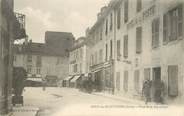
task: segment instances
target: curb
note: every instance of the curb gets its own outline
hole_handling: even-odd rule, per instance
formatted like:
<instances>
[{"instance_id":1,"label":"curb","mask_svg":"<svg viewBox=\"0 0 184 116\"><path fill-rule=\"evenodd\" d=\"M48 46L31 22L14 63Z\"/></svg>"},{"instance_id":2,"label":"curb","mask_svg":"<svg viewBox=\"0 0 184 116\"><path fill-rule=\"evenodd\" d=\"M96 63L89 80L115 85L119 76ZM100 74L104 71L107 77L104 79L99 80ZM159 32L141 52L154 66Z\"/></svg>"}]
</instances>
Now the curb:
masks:
<instances>
[{"instance_id":1,"label":"curb","mask_svg":"<svg viewBox=\"0 0 184 116\"><path fill-rule=\"evenodd\" d=\"M114 95L115 96L104 95L96 93L91 93L94 95L100 96L112 99L122 101L126 102L124 101L129 102L131 102L129 103L135 104L135 103L139 105L144 105L146 104L142 101L134 100L127 99L122 97L123 98L118 97Z\"/></svg>"}]
</instances>

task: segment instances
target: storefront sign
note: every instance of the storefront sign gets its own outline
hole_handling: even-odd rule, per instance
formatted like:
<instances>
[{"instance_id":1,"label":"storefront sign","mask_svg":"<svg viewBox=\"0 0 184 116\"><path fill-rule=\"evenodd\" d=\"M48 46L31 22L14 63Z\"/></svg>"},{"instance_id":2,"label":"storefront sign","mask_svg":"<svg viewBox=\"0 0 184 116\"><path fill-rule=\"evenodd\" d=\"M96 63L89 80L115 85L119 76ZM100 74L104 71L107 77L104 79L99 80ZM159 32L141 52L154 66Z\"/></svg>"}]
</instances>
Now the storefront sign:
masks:
<instances>
[{"instance_id":1,"label":"storefront sign","mask_svg":"<svg viewBox=\"0 0 184 116\"><path fill-rule=\"evenodd\" d=\"M133 19L127 24L127 28L130 29L134 27L136 25L141 23L146 20L150 17L154 15L155 15L155 8L156 8L154 4L153 6L152 6L146 10L140 15Z\"/></svg>"}]
</instances>

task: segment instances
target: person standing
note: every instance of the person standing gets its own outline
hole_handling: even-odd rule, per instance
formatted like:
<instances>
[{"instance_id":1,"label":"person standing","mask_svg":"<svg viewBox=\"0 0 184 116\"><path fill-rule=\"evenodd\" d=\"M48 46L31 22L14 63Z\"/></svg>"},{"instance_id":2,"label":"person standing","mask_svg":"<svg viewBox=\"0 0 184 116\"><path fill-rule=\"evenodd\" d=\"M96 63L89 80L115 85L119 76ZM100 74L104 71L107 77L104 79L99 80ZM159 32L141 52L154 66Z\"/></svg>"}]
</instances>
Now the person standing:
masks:
<instances>
[{"instance_id":1,"label":"person standing","mask_svg":"<svg viewBox=\"0 0 184 116\"><path fill-rule=\"evenodd\" d=\"M151 92L151 81L147 79L147 81L146 79L144 83L143 84L142 93L144 97L145 101L145 105L146 104L151 101L151 94L150 96Z\"/></svg>"}]
</instances>

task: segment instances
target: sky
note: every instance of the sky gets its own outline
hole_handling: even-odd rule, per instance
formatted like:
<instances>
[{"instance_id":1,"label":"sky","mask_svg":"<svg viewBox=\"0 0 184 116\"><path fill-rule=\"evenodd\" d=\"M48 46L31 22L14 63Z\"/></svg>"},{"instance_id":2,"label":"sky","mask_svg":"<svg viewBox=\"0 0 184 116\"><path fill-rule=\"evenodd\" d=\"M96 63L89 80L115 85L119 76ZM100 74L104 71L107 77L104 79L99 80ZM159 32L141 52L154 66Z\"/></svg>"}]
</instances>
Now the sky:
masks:
<instances>
[{"instance_id":1,"label":"sky","mask_svg":"<svg viewBox=\"0 0 184 116\"><path fill-rule=\"evenodd\" d=\"M29 39L31 39L35 42L44 42L44 39L45 31L55 31L68 32L72 32L75 38L77 39L77 38L85 35L85 30L89 27L93 26L93 25L96 21L97 17L97 13L100 12L100 8L106 5L107 5L110 0L14 0L15 7L15 11L26 15L26 31L29 37Z\"/></svg>"}]
</instances>

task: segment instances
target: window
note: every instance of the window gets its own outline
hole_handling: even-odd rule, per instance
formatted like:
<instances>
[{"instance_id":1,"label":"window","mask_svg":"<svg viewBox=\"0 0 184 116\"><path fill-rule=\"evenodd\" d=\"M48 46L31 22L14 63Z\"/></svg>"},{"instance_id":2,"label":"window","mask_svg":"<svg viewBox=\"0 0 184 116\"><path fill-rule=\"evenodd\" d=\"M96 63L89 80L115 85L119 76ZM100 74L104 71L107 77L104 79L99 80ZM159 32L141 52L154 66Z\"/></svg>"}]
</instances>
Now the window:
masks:
<instances>
[{"instance_id":1,"label":"window","mask_svg":"<svg viewBox=\"0 0 184 116\"><path fill-rule=\"evenodd\" d=\"M110 41L110 59L112 59L113 51L113 44L111 39Z\"/></svg>"},{"instance_id":2,"label":"window","mask_svg":"<svg viewBox=\"0 0 184 116\"><path fill-rule=\"evenodd\" d=\"M31 62L30 63L32 62L32 57L33 56L29 55L27 57L27 62Z\"/></svg>"},{"instance_id":3,"label":"window","mask_svg":"<svg viewBox=\"0 0 184 116\"><path fill-rule=\"evenodd\" d=\"M137 12L140 12L142 8L142 0L137 0L137 10L136 8Z\"/></svg>"},{"instance_id":4,"label":"window","mask_svg":"<svg viewBox=\"0 0 184 116\"><path fill-rule=\"evenodd\" d=\"M117 40L117 59L120 59L121 55L121 50L120 52L121 46L121 41L119 40Z\"/></svg>"},{"instance_id":5,"label":"window","mask_svg":"<svg viewBox=\"0 0 184 116\"><path fill-rule=\"evenodd\" d=\"M125 0L124 5L124 21L125 23L128 22L128 11L129 7L128 4L129 6L128 0Z\"/></svg>"},{"instance_id":6,"label":"window","mask_svg":"<svg viewBox=\"0 0 184 116\"><path fill-rule=\"evenodd\" d=\"M168 66L168 95L172 97L176 97L178 94L178 66L176 65L172 65Z\"/></svg>"},{"instance_id":7,"label":"window","mask_svg":"<svg viewBox=\"0 0 184 116\"><path fill-rule=\"evenodd\" d=\"M113 26L113 16L111 12L110 17L110 29L112 32Z\"/></svg>"},{"instance_id":8,"label":"window","mask_svg":"<svg viewBox=\"0 0 184 116\"><path fill-rule=\"evenodd\" d=\"M108 59L108 44L106 44L106 62Z\"/></svg>"},{"instance_id":9,"label":"window","mask_svg":"<svg viewBox=\"0 0 184 116\"><path fill-rule=\"evenodd\" d=\"M39 67L41 67L42 63L41 56L37 56L36 66Z\"/></svg>"},{"instance_id":10,"label":"window","mask_svg":"<svg viewBox=\"0 0 184 116\"><path fill-rule=\"evenodd\" d=\"M16 55L13 56L14 62L16 62L16 57L17 59Z\"/></svg>"},{"instance_id":11,"label":"window","mask_svg":"<svg viewBox=\"0 0 184 116\"><path fill-rule=\"evenodd\" d=\"M95 55L95 64L98 64L98 54L96 50Z\"/></svg>"},{"instance_id":12,"label":"window","mask_svg":"<svg viewBox=\"0 0 184 116\"><path fill-rule=\"evenodd\" d=\"M106 21L106 28L105 33L107 36L108 32L108 18Z\"/></svg>"},{"instance_id":13,"label":"window","mask_svg":"<svg viewBox=\"0 0 184 116\"><path fill-rule=\"evenodd\" d=\"M73 67L73 72L75 73L79 70L77 69L78 65L76 63Z\"/></svg>"},{"instance_id":14,"label":"window","mask_svg":"<svg viewBox=\"0 0 184 116\"><path fill-rule=\"evenodd\" d=\"M152 23L152 48L157 48L159 45L159 18L155 19L154 19Z\"/></svg>"},{"instance_id":15,"label":"window","mask_svg":"<svg viewBox=\"0 0 184 116\"><path fill-rule=\"evenodd\" d=\"M116 87L119 92L120 90L120 72L115 73L117 74L116 81Z\"/></svg>"},{"instance_id":16,"label":"window","mask_svg":"<svg viewBox=\"0 0 184 116\"><path fill-rule=\"evenodd\" d=\"M125 92L129 91L128 90L128 71L124 71L124 75L123 86Z\"/></svg>"},{"instance_id":17,"label":"window","mask_svg":"<svg viewBox=\"0 0 184 116\"><path fill-rule=\"evenodd\" d=\"M32 66L28 65L30 66L27 66L27 71L30 75L32 72Z\"/></svg>"},{"instance_id":18,"label":"window","mask_svg":"<svg viewBox=\"0 0 184 116\"><path fill-rule=\"evenodd\" d=\"M146 68L145 70L144 68L144 80L145 80L149 79L150 81L151 69L150 68Z\"/></svg>"},{"instance_id":19,"label":"window","mask_svg":"<svg viewBox=\"0 0 184 116\"><path fill-rule=\"evenodd\" d=\"M136 53L138 54L142 52L142 27L137 27L136 30Z\"/></svg>"},{"instance_id":20,"label":"window","mask_svg":"<svg viewBox=\"0 0 184 116\"><path fill-rule=\"evenodd\" d=\"M104 39L103 38L103 29L101 27L100 32L100 40Z\"/></svg>"},{"instance_id":21,"label":"window","mask_svg":"<svg viewBox=\"0 0 184 116\"><path fill-rule=\"evenodd\" d=\"M128 35L125 35L124 38L124 58L127 58L128 56Z\"/></svg>"},{"instance_id":22,"label":"window","mask_svg":"<svg viewBox=\"0 0 184 116\"><path fill-rule=\"evenodd\" d=\"M103 62L103 51L104 50L100 49L99 54L99 62Z\"/></svg>"},{"instance_id":23,"label":"window","mask_svg":"<svg viewBox=\"0 0 184 116\"><path fill-rule=\"evenodd\" d=\"M80 48L80 56L81 60L83 56L83 50L84 49Z\"/></svg>"},{"instance_id":24,"label":"window","mask_svg":"<svg viewBox=\"0 0 184 116\"><path fill-rule=\"evenodd\" d=\"M80 63L80 73L82 73L82 63Z\"/></svg>"},{"instance_id":25,"label":"window","mask_svg":"<svg viewBox=\"0 0 184 116\"><path fill-rule=\"evenodd\" d=\"M117 12L117 28L120 29L121 25L121 8L119 8Z\"/></svg>"},{"instance_id":26,"label":"window","mask_svg":"<svg viewBox=\"0 0 184 116\"><path fill-rule=\"evenodd\" d=\"M182 37L180 36L183 36L183 7L184 6L180 5L178 6L165 14L163 18L163 44L165 44L169 42L169 41L173 41L178 39Z\"/></svg>"},{"instance_id":27,"label":"window","mask_svg":"<svg viewBox=\"0 0 184 116\"><path fill-rule=\"evenodd\" d=\"M139 92L139 87L140 89L139 84L139 77L140 79L139 75L140 77L139 73L140 75L139 70L136 70L134 73L134 87L136 92Z\"/></svg>"},{"instance_id":28,"label":"window","mask_svg":"<svg viewBox=\"0 0 184 116\"><path fill-rule=\"evenodd\" d=\"M41 69L39 68L37 68L37 74L41 74Z\"/></svg>"}]
</instances>

